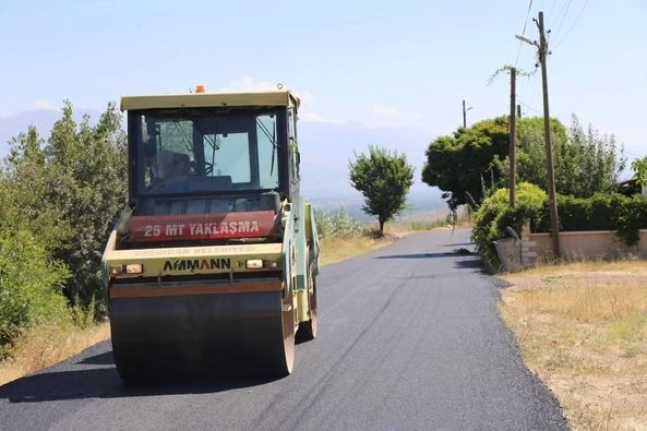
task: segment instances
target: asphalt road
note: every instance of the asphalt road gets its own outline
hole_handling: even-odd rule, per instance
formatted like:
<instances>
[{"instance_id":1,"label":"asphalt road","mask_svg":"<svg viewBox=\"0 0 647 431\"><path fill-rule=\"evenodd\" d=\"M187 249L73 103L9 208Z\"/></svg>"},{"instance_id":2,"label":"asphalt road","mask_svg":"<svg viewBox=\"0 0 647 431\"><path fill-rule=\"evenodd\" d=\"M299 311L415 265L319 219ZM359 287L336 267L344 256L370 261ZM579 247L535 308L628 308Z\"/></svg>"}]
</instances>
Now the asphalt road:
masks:
<instances>
[{"instance_id":1,"label":"asphalt road","mask_svg":"<svg viewBox=\"0 0 647 431\"><path fill-rule=\"evenodd\" d=\"M497 314L498 289L492 279L480 272L477 257L455 253L456 248L469 247L467 231L415 234L373 254L324 268L319 280L320 334L318 340L298 345L296 369L290 377L266 381L237 378L230 381L154 385L132 389L123 386L113 367L109 343L102 343L67 362L0 388L0 430L363 430L547 430L567 428L560 407L549 391L525 369L514 339Z\"/></svg>"}]
</instances>

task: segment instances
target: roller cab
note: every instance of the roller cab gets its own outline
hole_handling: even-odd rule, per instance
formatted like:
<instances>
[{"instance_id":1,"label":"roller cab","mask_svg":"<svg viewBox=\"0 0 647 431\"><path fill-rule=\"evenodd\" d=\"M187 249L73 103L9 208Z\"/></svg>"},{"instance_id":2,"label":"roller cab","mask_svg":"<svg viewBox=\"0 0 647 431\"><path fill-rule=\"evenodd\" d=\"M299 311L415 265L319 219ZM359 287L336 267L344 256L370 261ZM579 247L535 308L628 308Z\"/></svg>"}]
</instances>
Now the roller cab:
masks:
<instances>
[{"instance_id":1,"label":"roller cab","mask_svg":"<svg viewBox=\"0 0 647 431\"><path fill-rule=\"evenodd\" d=\"M289 374L294 366L295 339L309 340L316 337L318 317L316 294L319 248L312 208L300 195L300 159L296 128L299 99L288 91L256 93L220 94L198 93L174 96L123 97L121 108L128 112L129 202L108 241L103 258L109 306L114 359L121 377L128 382L161 375L175 376L184 373L225 373L239 371L281 376Z\"/></svg>"}]
</instances>

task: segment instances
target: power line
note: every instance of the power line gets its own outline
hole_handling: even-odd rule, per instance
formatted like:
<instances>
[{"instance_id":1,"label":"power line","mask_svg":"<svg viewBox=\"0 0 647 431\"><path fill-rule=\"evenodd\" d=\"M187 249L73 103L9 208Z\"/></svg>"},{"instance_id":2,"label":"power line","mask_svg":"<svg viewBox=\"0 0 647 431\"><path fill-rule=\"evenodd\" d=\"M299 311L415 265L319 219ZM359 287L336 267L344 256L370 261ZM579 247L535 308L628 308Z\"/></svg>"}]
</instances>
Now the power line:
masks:
<instances>
[{"instance_id":1,"label":"power line","mask_svg":"<svg viewBox=\"0 0 647 431\"><path fill-rule=\"evenodd\" d=\"M551 33L553 33L553 37L558 37L556 36L561 34L560 33L566 18L568 15L569 10L572 3L572 0L568 0L565 7L560 20L554 32Z\"/></svg>"},{"instance_id":2,"label":"power line","mask_svg":"<svg viewBox=\"0 0 647 431\"><path fill-rule=\"evenodd\" d=\"M547 11L546 15L551 21L555 21L553 19L554 17L553 12L556 12L557 0L553 0L552 5L548 11Z\"/></svg>"},{"instance_id":3,"label":"power line","mask_svg":"<svg viewBox=\"0 0 647 431\"><path fill-rule=\"evenodd\" d=\"M529 3L526 17L524 23L522 31L522 36L525 36L527 28L527 26L531 12L533 3L533 0L529 0ZM515 63L515 69L517 66L520 58L522 42L520 40L519 42Z\"/></svg>"},{"instance_id":4,"label":"power line","mask_svg":"<svg viewBox=\"0 0 647 431\"><path fill-rule=\"evenodd\" d=\"M576 17L572 25L566 32L559 42L556 43L555 48L557 48L562 45L568 36L573 30L577 25L582 17L587 6L589 2L589 0L585 0L585 1L582 8L579 13Z\"/></svg>"}]
</instances>

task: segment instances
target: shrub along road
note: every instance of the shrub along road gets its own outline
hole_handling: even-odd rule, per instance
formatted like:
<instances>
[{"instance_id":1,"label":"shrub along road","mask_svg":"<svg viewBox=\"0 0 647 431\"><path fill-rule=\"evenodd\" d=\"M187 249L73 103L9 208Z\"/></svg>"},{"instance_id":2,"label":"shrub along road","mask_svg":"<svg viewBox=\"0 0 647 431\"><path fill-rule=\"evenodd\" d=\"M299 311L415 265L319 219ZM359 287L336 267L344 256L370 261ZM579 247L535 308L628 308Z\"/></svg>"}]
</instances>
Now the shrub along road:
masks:
<instances>
[{"instance_id":1,"label":"shrub along road","mask_svg":"<svg viewBox=\"0 0 647 431\"><path fill-rule=\"evenodd\" d=\"M145 429L300 430L394 430L439 429L546 430L567 428L560 407L549 391L526 370L514 339L497 314L498 293L492 279L480 272L477 257L455 253L457 248L468 247L469 231L438 231L412 235L374 253L323 268L319 281L321 320L319 339L298 346L296 370L290 377L277 380L234 379L220 383L162 384L136 388L124 388L113 367L109 343L101 343L67 362L0 388L0 429L5 430Z\"/></svg>"}]
</instances>

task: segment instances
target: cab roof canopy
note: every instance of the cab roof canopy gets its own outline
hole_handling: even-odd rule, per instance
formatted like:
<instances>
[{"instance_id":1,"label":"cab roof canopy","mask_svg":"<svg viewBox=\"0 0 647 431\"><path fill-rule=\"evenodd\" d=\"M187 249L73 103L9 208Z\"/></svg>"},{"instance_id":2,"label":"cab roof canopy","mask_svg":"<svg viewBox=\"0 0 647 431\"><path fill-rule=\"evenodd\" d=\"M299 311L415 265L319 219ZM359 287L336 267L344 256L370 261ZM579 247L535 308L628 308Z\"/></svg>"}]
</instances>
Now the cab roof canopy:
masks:
<instances>
[{"instance_id":1,"label":"cab roof canopy","mask_svg":"<svg viewBox=\"0 0 647 431\"><path fill-rule=\"evenodd\" d=\"M300 103L300 99L295 95L288 91L270 91L266 92L224 93L201 93L178 95L141 96L123 97L121 100L121 111L134 110L189 108L230 107L276 107L280 106L293 107L298 107Z\"/></svg>"}]
</instances>

